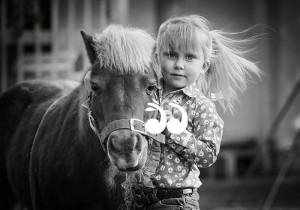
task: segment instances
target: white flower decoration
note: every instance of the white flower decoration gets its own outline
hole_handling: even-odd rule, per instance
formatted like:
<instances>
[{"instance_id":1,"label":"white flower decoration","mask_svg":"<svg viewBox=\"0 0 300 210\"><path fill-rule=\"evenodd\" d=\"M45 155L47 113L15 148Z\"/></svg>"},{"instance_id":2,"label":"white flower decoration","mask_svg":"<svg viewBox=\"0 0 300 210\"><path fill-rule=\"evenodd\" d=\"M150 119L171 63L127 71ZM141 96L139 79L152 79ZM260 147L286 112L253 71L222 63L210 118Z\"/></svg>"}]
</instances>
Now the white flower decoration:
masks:
<instances>
[{"instance_id":1,"label":"white flower decoration","mask_svg":"<svg viewBox=\"0 0 300 210\"><path fill-rule=\"evenodd\" d=\"M179 188L181 188L182 184L181 186L181 183L176 183L176 187Z\"/></svg>"},{"instance_id":2,"label":"white flower decoration","mask_svg":"<svg viewBox=\"0 0 300 210\"><path fill-rule=\"evenodd\" d=\"M204 153L202 149L199 153L199 156L202 157L204 156Z\"/></svg>"},{"instance_id":3,"label":"white flower decoration","mask_svg":"<svg viewBox=\"0 0 300 210\"><path fill-rule=\"evenodd\" d=\"M165 188L165 185L162 183L161 183L158 185L162 188Z\"/></svg>"}]
</instances>

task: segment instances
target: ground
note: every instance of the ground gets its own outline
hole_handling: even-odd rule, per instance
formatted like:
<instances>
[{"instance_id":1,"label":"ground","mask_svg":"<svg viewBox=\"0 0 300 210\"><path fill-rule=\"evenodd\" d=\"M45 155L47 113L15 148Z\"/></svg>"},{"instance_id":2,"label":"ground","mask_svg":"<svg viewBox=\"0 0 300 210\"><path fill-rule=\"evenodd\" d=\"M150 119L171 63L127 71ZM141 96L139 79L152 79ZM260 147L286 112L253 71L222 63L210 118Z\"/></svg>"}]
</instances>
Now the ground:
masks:
<instances>
[{"instance_id":1,"label":"ground","mask_svg":"<svg viewBox=\"0 0 300 210\"><path fill-rule=\"evenodd\" d=\"M230 181L224 180L202 180L203 185L199 188L200 202L200 206L201 210L257 210L261 208L270 190L274 180L273 178L255 178L253 179L239 179ZM286 178L280 187L271 206L270 205L270 210L300 210L300 177L289 177L291 178Z\"/></svg>"}]
</instances>

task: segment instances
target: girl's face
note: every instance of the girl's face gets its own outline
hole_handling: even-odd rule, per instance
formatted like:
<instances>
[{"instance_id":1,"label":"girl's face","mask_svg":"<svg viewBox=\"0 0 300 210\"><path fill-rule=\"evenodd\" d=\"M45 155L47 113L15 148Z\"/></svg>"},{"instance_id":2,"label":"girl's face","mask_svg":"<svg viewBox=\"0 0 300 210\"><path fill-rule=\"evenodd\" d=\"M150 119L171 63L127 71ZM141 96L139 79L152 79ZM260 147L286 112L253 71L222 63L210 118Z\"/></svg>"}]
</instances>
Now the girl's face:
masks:
<instances>
[{"instance_id":1,"label":"girl's face","mask_svg":"<svg viewBox=\"0 0 300 210\"><path fill-rule=\"evenodd\" d=\"M177 49L172 49L168 50L162 50L159 54L159 59L161 67L164 80L164 92L166 93L183 88L191 84L197 80L201 72L205 65L204 64L203 56L201 50L197 52L193 51L187 52Z\"/></svg>"}]
</instances>

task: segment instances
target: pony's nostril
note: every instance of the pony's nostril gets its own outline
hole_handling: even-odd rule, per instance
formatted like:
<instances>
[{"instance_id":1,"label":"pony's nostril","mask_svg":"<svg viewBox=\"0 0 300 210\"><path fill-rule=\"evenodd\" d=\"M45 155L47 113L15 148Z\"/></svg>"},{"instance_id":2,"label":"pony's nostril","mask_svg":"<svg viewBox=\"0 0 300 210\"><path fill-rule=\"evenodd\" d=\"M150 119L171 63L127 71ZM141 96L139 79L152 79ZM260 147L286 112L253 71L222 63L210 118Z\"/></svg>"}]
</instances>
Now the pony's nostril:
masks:
<instances>
[{"instance_id":1,"label":"pony's nostril","mask_svg":"<svg viewBox=\"0 0 300 210\"><path fill-rule=\"evenodd\" d=\"M119 147L117 143L118 141L118 137L116 135L112 134L111 134L108 139L107 144L108 149L112 151L116 151L119 150Z\"/></svg>"},{"instance_id":2,"label":"pony's nostril","mask_svg":"<svg viewBox=\"0 0 300 210\"><path fill-rule=\"evenodd\" d=\"M113 150L114 151L116 149L113 144L111 140L111 139L110 137L107 141L107 146L108 150Z\"/></svg>"},{"instance_id":3,"label":"pony's nostril","mask_svg":"<svg viewBox=\"0 0 300 210\"><path fill-rule=\"evenodd\" d=\"M135 144L134 148L138 151L140 152L142 149L142 138L143 138L141 134L137 133L136 135L135 133Z\"/></svg>"}]
</instances>

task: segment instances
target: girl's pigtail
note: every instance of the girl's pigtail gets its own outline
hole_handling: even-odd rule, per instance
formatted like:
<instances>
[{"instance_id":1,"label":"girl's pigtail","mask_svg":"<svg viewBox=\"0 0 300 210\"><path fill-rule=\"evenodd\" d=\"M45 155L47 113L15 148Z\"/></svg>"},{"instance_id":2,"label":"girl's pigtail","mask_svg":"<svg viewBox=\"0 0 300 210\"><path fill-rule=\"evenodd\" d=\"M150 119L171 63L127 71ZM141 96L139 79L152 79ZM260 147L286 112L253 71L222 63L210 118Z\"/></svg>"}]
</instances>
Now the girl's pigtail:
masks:
<instances>
[{"instance_id":1,"label":"girl's pigtail","mask_svg":"<svg viewBox=\"0 0 300 210\"><path fill-rule=\"evenodd\" d=\"M250 50L245 50L244 52L242 47L256 40L256 37L240 40L233 39L228 37L226 33L222 31L212 30L210 32L212 39L212 55L210 59L210 67L207 73L208 77L207 81L208 81L210 93L208 94L213 94L220 103L223 109L225 110L228 108L232 113L234 110L234 102L238 101L238 93L246 89L246 78L253 73L259 76L261 72L255 63L245 58L244 55L252 51Z\"/></svg>"}]
</instances>

